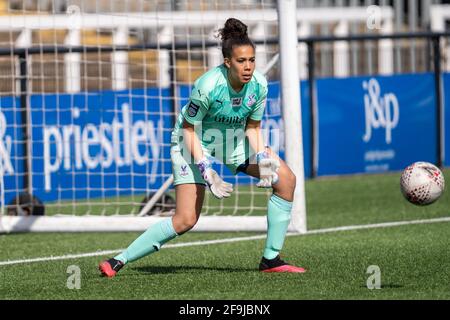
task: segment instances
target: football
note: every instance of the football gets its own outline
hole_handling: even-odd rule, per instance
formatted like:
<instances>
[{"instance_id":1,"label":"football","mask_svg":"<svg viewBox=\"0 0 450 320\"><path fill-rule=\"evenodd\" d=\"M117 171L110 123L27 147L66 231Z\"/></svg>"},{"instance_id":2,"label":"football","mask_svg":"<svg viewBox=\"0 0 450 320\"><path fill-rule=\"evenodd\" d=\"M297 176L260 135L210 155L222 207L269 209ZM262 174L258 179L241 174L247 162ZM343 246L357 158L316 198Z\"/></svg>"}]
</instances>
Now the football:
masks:
<instances>
[{"instance_id":1,"label":"football","mask_svg":"<svg viewBox=\"0 0 450 320\"><path fill-rule=\"evenodd\" d=\"M445 188L444 176L439 168L432 164L427 162L416 162L405 168L402 173L400 181L401 191L404 197L410 202L416 205L428 205L439 199Z\"/></svg>"}]
</instances>

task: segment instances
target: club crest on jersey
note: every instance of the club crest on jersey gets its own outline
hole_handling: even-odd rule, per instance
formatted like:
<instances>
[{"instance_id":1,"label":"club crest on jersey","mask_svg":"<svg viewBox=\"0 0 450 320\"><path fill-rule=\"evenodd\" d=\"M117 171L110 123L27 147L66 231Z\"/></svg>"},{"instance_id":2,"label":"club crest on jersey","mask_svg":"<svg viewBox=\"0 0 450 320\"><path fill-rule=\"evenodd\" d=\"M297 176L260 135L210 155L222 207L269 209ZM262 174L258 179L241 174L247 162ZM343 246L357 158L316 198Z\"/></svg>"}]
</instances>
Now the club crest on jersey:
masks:
<instances>
[{"instance_id":1,"label":"club crest on jersey","mask_svg":"<svg viewBox=\"0 0 450 320\"><path fill-rule=\"evenodd\" d=\"M241 105L242 101L242 98L240 97L238 98L233 98L231 99L232 105L232 107L236 107Z\"/></svg>"},{"instance_id":2,"label":"club crest on jersey","mask_svg":"<svg viewBox=\"0 0 450 320\"><path fill-rule=\"evenodd\" d=\"M250 107L256 103L256 94L251 94L248 98L246 105L249 107Z\"/></svg>"},{"instance_id":3,"label":"club crest on jersey","mask_svg":"<svg viewBox=\"0 0 450 320\"><path fill-rule=\"evenodd\" d=\"M187 112L190 117L192 117L196 116L197 113L199 109L199 106L196 105L192 102L191 101L188 107Z\"/></svg>"},{"instance_id":4,"label":"club crest on jersey","mask_svg":"<svg viewBox=\"0 0 450 320\"><path fill-rule=\"evenodd\" d=\"M187 170L187 165L182 165L181 168L180 173L179 171L180 176L184 177L190 174L189 173Z\"/></svg>"}]
</instances>

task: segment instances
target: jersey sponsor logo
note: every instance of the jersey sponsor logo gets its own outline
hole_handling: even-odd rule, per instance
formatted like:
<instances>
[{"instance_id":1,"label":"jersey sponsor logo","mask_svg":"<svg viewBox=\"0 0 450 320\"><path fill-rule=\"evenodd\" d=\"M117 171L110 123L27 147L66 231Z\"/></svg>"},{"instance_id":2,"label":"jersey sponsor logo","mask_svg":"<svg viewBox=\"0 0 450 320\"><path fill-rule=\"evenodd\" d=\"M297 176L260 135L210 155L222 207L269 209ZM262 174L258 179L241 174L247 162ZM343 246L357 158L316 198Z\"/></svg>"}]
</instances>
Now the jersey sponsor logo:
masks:
<instances>
[{"instance_id":1,"label":"jersey sponsor logo","mask_svg":"<svg viewBox=\"0 0 450 320\"><path fill-rule=\"evenodd\" d=\"M256 102L256 94L251 94L248 98L246 105L249 107L253 106Z\"/></svg>"},{"instance_id":2,"label":"jersey sponsor logo","mask_svg":"<svg viewBox=\"0 0 450 320\"><path fill-rule=\"evenodd\" d=\"M196 105L192 102L191 101L188 107L187 112L190 117L194 117L196 116L199 109L199 106Z\"/></svg>"},{"instance_id":3,"label":"jersey sponsor logo","mask_svg":"<svg viewBox=\"0 0 450 320\"><path fill-rule=\"evenodd\" d=\"M245 119L238 116L234 116L228 117L226 116L216 115L214 119L216 122L228 124L244 124Z\"/></svg>"},{"instance_id":4,"label":"jersey sponsor logo","mask_svg":"<svg viewBox=\"0 0 450 320\"><path fill-rule=\"evenodd\" d=\"M242 98L240 97L238 98L233 98L231 99L232 105L232 107L236 107L241 105L242 101Z\"/></svg>"}]
</instances>

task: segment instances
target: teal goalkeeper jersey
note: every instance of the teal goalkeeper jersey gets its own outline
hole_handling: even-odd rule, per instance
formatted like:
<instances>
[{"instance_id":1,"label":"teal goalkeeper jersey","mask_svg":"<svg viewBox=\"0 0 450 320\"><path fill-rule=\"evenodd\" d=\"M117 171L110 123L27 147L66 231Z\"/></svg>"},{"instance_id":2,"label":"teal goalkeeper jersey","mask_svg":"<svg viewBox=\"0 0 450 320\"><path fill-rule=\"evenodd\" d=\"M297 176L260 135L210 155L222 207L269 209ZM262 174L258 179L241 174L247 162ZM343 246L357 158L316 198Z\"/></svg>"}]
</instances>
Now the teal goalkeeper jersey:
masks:
<instances>
[{"instance_id":1,"label":"teal goalkeeper jersey","mask_svg":"<svg viewBox=\"0 0 450 320\"><path fill-rule=\"evenodd\" d=\"M237 148L242 143L242 139L235 138L245 131L246 123L248 118L261 122L263 116L267 94L267 82L264 76L255 70L252 78L250 82L246 83L240 92L235 92L228 81L227 73L227 69L223 64L208 71L195 81L194 86L191 93L189 102L183 107L172 134L172 143L179 143L182 138L182 124L184 120L197 127L196 131L203 148L209 151L227 147Z\"/></svg>"}]
</instances>

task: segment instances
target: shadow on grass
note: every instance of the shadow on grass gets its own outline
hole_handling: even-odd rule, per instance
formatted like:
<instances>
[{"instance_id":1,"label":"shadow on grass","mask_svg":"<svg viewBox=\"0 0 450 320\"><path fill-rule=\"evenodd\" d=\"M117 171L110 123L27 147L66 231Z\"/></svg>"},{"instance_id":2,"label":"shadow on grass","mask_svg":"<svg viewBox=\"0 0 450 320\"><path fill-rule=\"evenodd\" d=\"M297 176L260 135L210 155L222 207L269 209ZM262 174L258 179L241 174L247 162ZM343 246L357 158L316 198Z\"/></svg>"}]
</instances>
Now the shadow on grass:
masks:
<instances>
[{"instance_id":1,"label":"shadow on grass","mask_svg":"<svg viewBox=\"0 0 450 320\"><path fill-rule=\"evenodd\" d=\"M388 283L390 284L382 284L380 289L396 289L405 287L402 285L394 284ZM367 288L367 286L366 285L362 285L361 288ZM376 291L375 288L374 291Z\"/></svg>"},{"instance_id":2,"label":"shadow on grass","mask_svg":"<svg viewBox=\"0 0 450 320\"><path fill-rule=\"evenodd\" d=\"M254 272L258 271L257 267L253 268L226 267L218 267L196 266L147 266L143 267L136 267L131 269L143 273L159 274L182 273L190 273L194 271L208 271L229 272L247 272L251 271Z\"/></svg>"}]
</instances>

